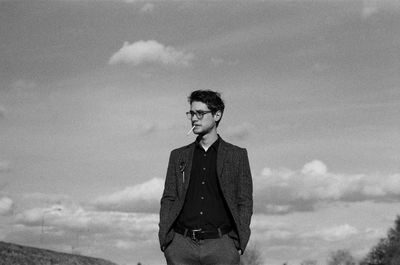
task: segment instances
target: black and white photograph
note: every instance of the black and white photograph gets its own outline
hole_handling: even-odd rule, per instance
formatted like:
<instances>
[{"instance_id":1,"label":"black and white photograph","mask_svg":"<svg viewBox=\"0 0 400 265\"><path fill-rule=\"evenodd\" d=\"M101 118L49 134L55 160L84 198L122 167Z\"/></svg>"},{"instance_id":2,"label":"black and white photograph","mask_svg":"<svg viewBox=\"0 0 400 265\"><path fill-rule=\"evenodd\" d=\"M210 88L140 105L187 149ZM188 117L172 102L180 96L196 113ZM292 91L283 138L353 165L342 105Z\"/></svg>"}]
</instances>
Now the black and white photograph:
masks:
<instances>
[{"instance_id":1,"label":"black and white photograph","mask_svg":"<svg viewBox=\"0 0 400 265\"><path fill-rule=\"evenodd\" d=\"M400 0L154 0L0 0L0 265L366 265L400 265Z\"/></svg>"}]
</instances>

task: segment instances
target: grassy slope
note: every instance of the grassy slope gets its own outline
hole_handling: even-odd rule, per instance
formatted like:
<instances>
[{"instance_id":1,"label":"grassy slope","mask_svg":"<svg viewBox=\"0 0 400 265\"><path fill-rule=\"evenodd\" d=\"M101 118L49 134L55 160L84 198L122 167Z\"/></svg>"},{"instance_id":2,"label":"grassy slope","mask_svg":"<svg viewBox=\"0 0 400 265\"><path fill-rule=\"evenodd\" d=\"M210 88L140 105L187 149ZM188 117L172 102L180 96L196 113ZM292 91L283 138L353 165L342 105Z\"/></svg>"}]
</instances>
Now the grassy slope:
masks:
<instances>
[{"instance_id":1,"label":"grassy slope","mask_svg":"<svg viewBox=\"0 0 400 265\"><path fill-rule=\"evenodd\" d=\"M53 251L49 250L30 247L7 243L0 241L0 265L118 265L106 260L77 255L70 254Z\"/></svg>"}]
</instances>

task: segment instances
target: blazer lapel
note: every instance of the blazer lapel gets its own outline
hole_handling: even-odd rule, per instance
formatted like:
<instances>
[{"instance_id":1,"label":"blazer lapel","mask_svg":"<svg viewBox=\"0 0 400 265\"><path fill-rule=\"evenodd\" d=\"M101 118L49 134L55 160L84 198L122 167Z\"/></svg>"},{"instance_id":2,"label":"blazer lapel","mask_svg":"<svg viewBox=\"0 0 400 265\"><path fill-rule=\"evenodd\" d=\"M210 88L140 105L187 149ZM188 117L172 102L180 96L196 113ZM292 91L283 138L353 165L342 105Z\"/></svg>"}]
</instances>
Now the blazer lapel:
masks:
<instances>
[{"instance_id":1,"label":"blazer lapel","mask_svg":"<svg viewBox=\"0 0 400 265\"><path fill-rule=\"evenodd\" d=\"M220 137L220 142L217 154L217 175L220 182L222 185L222 175L224 163L226 157L227 151L227 146L225 141L221 138Z\"/></svg>"}]
</instances>

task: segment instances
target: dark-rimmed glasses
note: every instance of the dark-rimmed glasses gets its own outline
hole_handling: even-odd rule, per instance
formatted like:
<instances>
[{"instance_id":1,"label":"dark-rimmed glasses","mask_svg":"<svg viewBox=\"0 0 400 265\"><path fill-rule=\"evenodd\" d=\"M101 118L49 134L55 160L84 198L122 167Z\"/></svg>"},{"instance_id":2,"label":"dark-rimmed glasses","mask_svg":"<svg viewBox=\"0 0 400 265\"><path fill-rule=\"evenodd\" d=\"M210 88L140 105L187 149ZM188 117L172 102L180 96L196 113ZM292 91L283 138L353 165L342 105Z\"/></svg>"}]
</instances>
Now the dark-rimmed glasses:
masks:
<instances>
[{"instance_id":1,"label":"dark-rimmed glasses","mask_svg":"<svg viewBox=\"0 0 400 265\"><path fill-rule=\"evenodd\" d=\"M190 121L192 119L195 114L196 116L199 120L202 119L205 114L213 112L211 111L196 111L198 112L191 111L187 111L189 112L186 112L187 117Z\"/></svg>"}]
</instances>

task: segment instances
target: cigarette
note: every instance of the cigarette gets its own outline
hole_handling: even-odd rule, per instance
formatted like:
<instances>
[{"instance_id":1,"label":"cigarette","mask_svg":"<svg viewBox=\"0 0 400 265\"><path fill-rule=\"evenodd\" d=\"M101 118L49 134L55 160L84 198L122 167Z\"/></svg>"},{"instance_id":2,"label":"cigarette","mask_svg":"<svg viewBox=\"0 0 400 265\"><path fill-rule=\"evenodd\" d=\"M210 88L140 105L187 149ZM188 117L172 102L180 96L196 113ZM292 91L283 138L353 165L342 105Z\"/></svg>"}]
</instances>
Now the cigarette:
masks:
<instances>
[{"instance_id":1,"label":"cigarette","mask_svg":"<svg viewBox=\"0 0 400 265\"><path fill-rule=\"evenodd\" d=\"M194 125L187 133L188 136L191 132L192 132L195 127Z\"/></svg>"}]
</instances>

